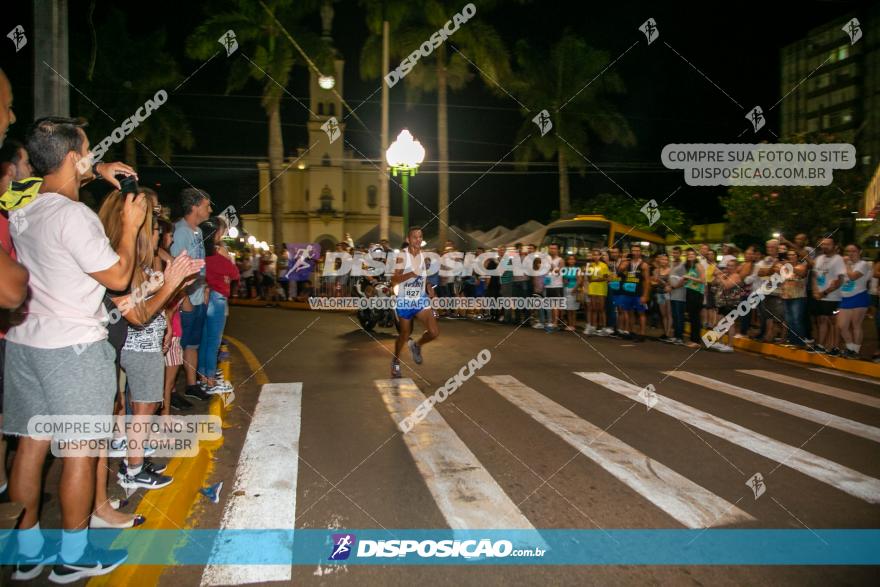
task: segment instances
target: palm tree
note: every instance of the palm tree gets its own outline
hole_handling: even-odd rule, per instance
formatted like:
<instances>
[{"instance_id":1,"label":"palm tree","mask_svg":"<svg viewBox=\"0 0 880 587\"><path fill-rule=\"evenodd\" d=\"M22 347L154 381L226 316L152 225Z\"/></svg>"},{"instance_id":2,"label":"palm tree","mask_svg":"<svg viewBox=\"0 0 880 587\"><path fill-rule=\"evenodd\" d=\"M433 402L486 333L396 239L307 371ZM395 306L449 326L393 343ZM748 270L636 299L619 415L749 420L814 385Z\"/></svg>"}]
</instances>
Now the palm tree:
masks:
<instances>
[{"instance_id":1,"label":"palm tree","mask_svg":"<svg viewBox=\"0 0 880 587\"><path fill-rule=\"evenodd\" d=\"M124 13L114 8L109 11L106 18L94 28L94 40L82 38L82 46L92 46L92 53L75 52L74 76L80 83L78 111L89 119L92 138L95 142L108 135L127 117L132 115L161 89L170 94L183 78L173 57L165 51L166 35L160 30L138 38L128 33ZM168 162L176 147L191 148L194 142L189 125L182 111L175 104L167 102L156 110L130 134L124 139L124 161L137 168L137 141L145 146L145 160L152 163L157 157ZM121 154L112 152L104 156L105 161Z\"/></svg>"},{"instance_id":2,"label":"palm tree","mask_svg":"<svg viewBox=\"0 0 880 587\"><path fill-rule=\"evenodd\" d=\"M434 50L430 57L423 57L404 79L408 101L417 101L423 93L437 93L438 159L438 242L444 242L449 221L449 186L448 163L449 159L447 98L449 90L460 90L474 77L471 68L473 64L486 85L494 91L501 92L497 82L508 77L509 57L499 33L477 17L461 25L451 37ZM394 43L391 54L397 62L427 40L461 10L461 3L441 0L427 0L416 5L392 0L385 2L375 0L374 4L385 4L387 12L396 22L392 21ZM366 79L384 76L387 72L380 71L381 37L377 38L375 26L370 26L371 34L363 48L361 58L361 75ZM482 2L479 9L483 11L492 3ZM368 10L368 27L372 13Z\"/></svg>"},{"instance_id":3,"label":"palm tree","mask_svg":"<svg viewBox=\"0 0 880 587\"><path fill-rule=\"evenodd\" d=\"M265 0L269 12L256 0L226 0L210 10L208 19L196 29L187 41L187 52L191 58L205 60L211 58L221 47L217 41L228 29L233 31L242 54L230 61L226 92L240 90L251 78L262 83L262 104L268 120L268 154L273 243L277 246L284 242L283 228L284 194L284 183L276 180L282 172L284 151L280 107L282 98L296 60L296 51L272 15L276 16L290 33L299 39L301 45L314 49L317 43L315 35L296 26L305 16L314 12L318 6L317 0Z\"/></svg>"},{"instance_id":4,"label":"palm tree","mask_svg":"<svg viewBox=\"0 0 880 587\"><path fill-rule=\"evenodd\" d=\"M609 101L609 96L626 92L621 78L612 71L603 71L611 59L606 52L591 47L582 39L568 31L548 50L537 49L524 40L518 42L515 49L517 68L510 85L514 88L513 93L531 109L523 112L526 119L518 134L518 142L531 136L517 151L517 158L521 163L540 158L547 160L557 159L559 179L559 215L570 213L569 167L583 171L587 164L583 157L589 155L594 137L605 144L634 145L635 138L626 120L614 104ZM548 110L553 126L553 130L541 137L532 118L543 109Z\"/></svg>"}]
</instances>

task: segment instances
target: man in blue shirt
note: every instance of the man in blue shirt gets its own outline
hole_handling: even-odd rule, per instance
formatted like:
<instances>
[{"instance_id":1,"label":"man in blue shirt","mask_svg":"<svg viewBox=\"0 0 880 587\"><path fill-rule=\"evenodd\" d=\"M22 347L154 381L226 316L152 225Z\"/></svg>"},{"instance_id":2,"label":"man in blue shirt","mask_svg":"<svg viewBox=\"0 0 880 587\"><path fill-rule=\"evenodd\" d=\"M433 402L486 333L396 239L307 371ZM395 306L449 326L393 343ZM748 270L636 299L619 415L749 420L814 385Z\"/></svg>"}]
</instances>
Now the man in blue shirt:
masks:
<instances>
[{"instance_id":1,"label":"man in blue shirt","mask_svg":"<svg viewBox=\"0 0 880 587\"><path fill-rule=\"evenodd\" d=\"M202 267L200 274L185 290L188 295L184 297L180 313L182 330L181 345L184 351L184 363L187 385L185 396L205 400L209 398L205 391L198 385L196 368L198 361L198 355L206 313L205 294L205 268ZM210 197L205 191L194 188L185 188L180 194L183 217L175 224L171 254L177 256L186 250L192 259L205 259L205 250L202 233L199 225L210 217L212 210Z\"/></svg>"}]
</instances>

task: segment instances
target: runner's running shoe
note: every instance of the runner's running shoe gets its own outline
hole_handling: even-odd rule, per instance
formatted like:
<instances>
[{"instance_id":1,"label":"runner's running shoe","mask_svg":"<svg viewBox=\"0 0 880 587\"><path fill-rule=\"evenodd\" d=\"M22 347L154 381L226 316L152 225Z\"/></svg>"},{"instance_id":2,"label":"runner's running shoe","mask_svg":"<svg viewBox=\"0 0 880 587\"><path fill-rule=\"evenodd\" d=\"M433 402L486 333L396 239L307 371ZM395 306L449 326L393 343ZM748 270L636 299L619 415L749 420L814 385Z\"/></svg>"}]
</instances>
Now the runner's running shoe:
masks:
<instances>
[{"instance_id":1,"label":"runner's running shoe","mask_svg":"<svg viewBox=\"0 0 880 587\"><path fill-rule=\"evenodd\" d=\"M422 360L423 362L420 346L416 342L409 338L408 345L410 350L412 354L413 359L416 364L422 364Z\"/></svg>"}]
</instances>

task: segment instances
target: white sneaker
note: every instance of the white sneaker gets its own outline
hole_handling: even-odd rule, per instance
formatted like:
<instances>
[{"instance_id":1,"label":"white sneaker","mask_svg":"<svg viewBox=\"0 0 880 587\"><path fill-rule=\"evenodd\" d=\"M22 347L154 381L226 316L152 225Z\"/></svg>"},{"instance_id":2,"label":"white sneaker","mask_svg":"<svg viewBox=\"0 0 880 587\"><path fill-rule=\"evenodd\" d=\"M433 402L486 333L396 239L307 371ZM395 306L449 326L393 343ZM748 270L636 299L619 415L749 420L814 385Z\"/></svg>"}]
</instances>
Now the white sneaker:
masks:
<instances>
[{"instance_id":1,"label":"white sneaker","mask_svg":"<svg viewBox=\"0 0 880 587\"><path fill-rule=\"evenodd\" d=\"M108 456L112 458L125 457L127 454L127 440L125 436L120 438L112 438L110 442L110 446L108 452Z\"/></svg>"},{"instance_id":2,"label":"white sneaker","mask_svg":"<svg viewBox=\"0 0 880 587\"><path fill-rule=\"evenodd\" d=\"M220 379L216 380L214 385L205 389L205 393L209 395L214 395L228 393L232 392L234 388L228 381Z\"/></svg>"},{"instance_id":3,"label":"white sneaker","mask_svg":"<svg viewBox=\"0 0 880 587\"><path fill-rule=\"evenodd\" d=\"M733 352L733 348L727 345L720 343L716 342L710 347L714 350L721 352Z\"/></svg>"},{"instance_id":4,"label":"white sneaker","mask_svg":"<svg viewBox=\"0 0 880 587\"><path fill-rule=\"evenodd\" d=\"M538 329L542 329L544 328L544 324L540 322L539 322L532 324L532 328Z\"/></svg>"},{"instance_id":5,"label":"white sneaker","mask_svg":"<svg viewBox=\"0 0 880 587\"><path fill-rule=\"evenodd\" d=\"M608 336L613 334L614 332L613 328L607 327L601 330L601 331L603 335Z\"/></svg>"},{"instance_id":6,"label":"white sneaker","mask_svg":"<svg viewBox=\"0 0 880 587\"><path fill-rule=\"evenodd\" d=\"M591 327L590 325L586 325L583 329L583 334L587 335L592 334Z\"/></svg>"}]
</instances>

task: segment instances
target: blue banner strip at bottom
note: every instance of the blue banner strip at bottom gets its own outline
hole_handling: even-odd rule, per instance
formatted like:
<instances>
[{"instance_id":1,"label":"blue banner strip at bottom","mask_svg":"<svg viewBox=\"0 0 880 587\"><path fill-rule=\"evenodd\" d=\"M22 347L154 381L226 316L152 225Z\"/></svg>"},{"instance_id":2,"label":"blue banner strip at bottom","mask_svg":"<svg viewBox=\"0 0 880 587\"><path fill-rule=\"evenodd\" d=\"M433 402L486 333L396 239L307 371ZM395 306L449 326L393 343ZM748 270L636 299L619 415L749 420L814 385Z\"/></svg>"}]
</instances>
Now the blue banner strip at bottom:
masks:
<instances>
[{"instance_id":1,"label":"blue banner strip at bottom","mask_svg":"<svg viewBox=\"0 0 880 587\"><path fill-rule=\"evenodd\" d=\"M393 530L360 529L346 530L157 530L133 529L129 530L89 530L90 542L98 548L119 548L129 550L128 564L171 565L263 565L267 564L290 565L325 563L397 565L401 564L520 565L880 565L880 529L788 529L622 530L443 530L421 529ZM1 531L0 536L0 564L13 564L21 560L18 554L19 531ZM44 529L42 536L51 544L61 541L61 531Z\"/></svg>"}]
</instances>

